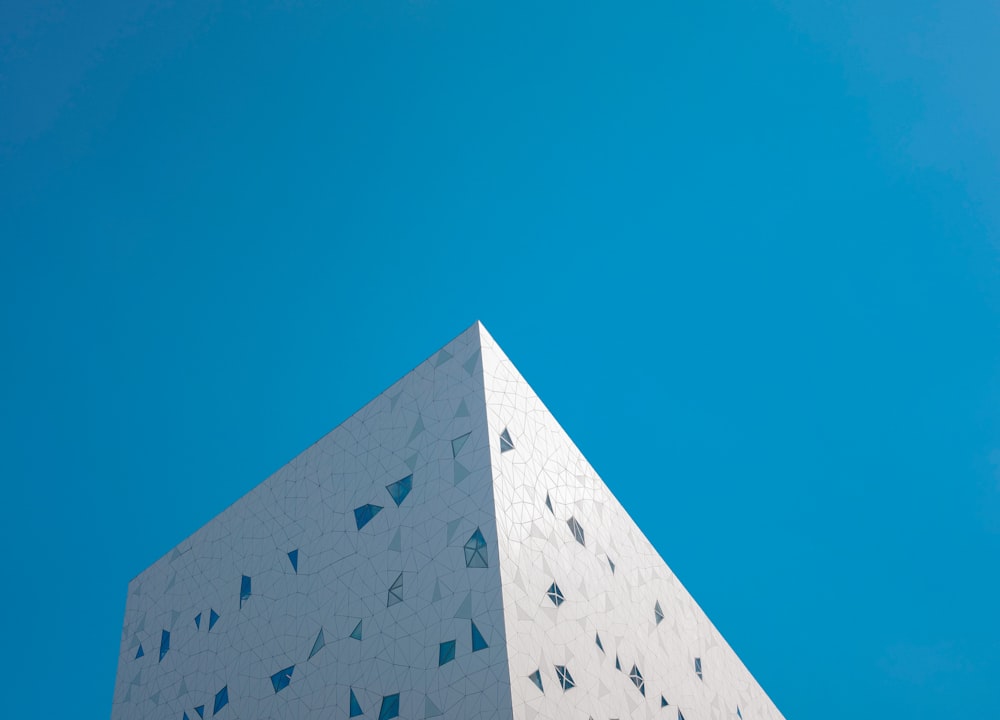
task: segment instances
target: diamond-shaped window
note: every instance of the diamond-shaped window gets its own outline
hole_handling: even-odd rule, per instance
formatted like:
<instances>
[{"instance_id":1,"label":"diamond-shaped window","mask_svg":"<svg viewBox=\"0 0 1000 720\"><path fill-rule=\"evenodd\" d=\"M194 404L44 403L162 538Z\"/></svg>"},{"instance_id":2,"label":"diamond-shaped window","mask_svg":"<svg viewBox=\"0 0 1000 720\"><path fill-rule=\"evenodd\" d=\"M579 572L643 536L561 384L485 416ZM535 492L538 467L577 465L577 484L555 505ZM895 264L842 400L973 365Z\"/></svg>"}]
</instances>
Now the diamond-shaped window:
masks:
<instances>
[{"instance_id":1,"label":"diamond-shaped window","mask_svg":"<svg viewBox=\"0 0 1000 720\"><path fill-rule=\"evenodd\" d=\"M643 676L635 664L633 666L629 674L629 678L645 697L645 689Z\"/></svg>"},{"instance_id":2,"label":"diamond-shaped window","mask_svg":"<svg viewBox=\"0 0 1000 720\"><path fill-rule=\"evenodd\" d=\"M664 619L664 614L661 607L659 602L657 601L654 608L654 614L655 620L657 625L661 623Z\"/></svg>"},{"instance_id":3,"label":"diamond-shaped window","mask_svg":"<svg viewBox=\"0 0 1000 720\"><path fill-rule=\"evenodd\" d=\"M561 590L557 584L554 581L546 592L547 597L552 601L554 605L559 606L566 600Z\"/></svg>"},{"instance_id":4,"label":"diamond-shaped window","mask_svg":"<svg viewBox=\"0 0 1000 720\"><path fill-rule=\"evenodd\" d=\"M500 445L501 453L503 453L515 449L511 439L509 432L507 428L505 428L500 435Z\"/></svg>"}]
</instances>

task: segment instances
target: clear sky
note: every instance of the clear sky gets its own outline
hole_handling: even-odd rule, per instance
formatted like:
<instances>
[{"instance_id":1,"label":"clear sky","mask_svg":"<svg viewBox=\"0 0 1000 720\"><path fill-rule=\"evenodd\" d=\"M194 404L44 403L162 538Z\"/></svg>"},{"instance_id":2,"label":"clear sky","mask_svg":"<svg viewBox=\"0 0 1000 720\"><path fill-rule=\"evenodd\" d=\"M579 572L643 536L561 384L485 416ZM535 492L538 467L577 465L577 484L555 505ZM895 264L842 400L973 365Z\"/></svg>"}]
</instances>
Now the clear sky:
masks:
<instances>
[{"instance_id":1,"label":"clear sky","mask_svg":"<svg viewBox=\"0 0 1000 720\"><path fill-rule=\"evenodd\" d=\"M467 2L359 0L224 2L6 0L0 4L0 527L5 568L0 593L4 717L108 718L128 580L478 318L488 328L789 719L996 717L1000 703L1000 131L1000 5L989 0L708 3Z\"/></svg>"}]
</instances>

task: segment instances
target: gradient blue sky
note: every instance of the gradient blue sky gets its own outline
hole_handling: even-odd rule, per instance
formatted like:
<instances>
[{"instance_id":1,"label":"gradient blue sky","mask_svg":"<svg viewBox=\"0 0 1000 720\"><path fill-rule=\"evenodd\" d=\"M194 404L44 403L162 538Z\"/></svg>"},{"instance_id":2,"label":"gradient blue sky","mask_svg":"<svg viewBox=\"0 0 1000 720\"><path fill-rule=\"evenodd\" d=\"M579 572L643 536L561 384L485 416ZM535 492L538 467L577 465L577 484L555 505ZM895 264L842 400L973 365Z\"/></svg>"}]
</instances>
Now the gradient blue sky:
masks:
<instances>
[{"instance_id":1,"label":"gradient blue sky","mask_svg":"<svg viewBox=\"0 0 1000 720\"><path fill-rule=\"evenodd\" d=\"M90 3L8 0L0 5L0 433L4 565L0 610L5 717L108 717L128 580L476 319L490 330L789 719L996 717L1000 703L1000 124L1000 5L983 0L629 4L338 1L247 3L112 0Z\"/></svg>"}]
</instances>

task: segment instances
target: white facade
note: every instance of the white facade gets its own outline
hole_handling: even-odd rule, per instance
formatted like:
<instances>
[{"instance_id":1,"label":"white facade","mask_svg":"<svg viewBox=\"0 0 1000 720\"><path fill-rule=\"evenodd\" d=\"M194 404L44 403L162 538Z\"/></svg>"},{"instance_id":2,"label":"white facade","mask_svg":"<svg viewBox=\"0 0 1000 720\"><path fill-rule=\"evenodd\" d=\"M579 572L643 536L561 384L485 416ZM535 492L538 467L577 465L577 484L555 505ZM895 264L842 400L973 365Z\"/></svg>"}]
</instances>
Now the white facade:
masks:
<instances>
[{"instance_id":1,"label":"white facade","mask_svg":"<svg viewBox=\"0 0 1000 720\"><path fill-rule=\"evenodd\" d=\"M478 322L131 582L122 636L112 720L225 718L314 720L417 718L552 720L632 718L780 720L779 712L483 327Z\"/></svg>"}]
</instances>

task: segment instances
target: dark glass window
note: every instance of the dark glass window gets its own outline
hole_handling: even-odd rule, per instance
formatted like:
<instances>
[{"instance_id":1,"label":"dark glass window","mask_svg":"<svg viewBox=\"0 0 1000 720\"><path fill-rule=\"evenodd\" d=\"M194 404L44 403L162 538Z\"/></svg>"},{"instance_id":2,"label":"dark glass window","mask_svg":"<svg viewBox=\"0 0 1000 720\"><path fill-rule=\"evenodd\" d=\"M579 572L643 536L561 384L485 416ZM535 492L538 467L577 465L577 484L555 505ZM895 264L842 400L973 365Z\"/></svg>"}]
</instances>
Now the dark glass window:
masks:
<instances>
[{"instance_id":1,"label":"dark glass window","mask_svg":"<svg viewBox=\"0 0 1000 720\"><path fill-rule=\"evenodd\" d=\"M386 488L396 505L399 506L412 490L413 475L412 474L386 486Z\"/></svg>"},{"instance_id":2,"label":"dark glass window","mask_svg":"<svg viewBox=\"0 0 1000 720\"><path fill-rule=\"evenodd\" d=\"M214 704L213 715L217 713L228 704L229 700L228 695L228 686L224 686L215 696Z\"/></svg>"},{"instance_id":3,"label":"dark glass window","mask_svg":"<svg viewBox=\"0 0 1000 720\"><path fill-rule=\"evenodd\" d=\"M555 667L558 679L564 691L569 689L575 687L575 683L567 668L564 666L556 665Z\"/></svg>"},{"instance_id":4,"label":"dark glass window","mask_svg":"<svg viewBox=\"0 0 1000 720\"><path fill-rule=\"evenodd\" d=\"M465 544L464 549L466 565L469 568L488 568L487 548L487 544L479 527L476 530Z\"/></svg>"},{"instance_id":5,"label":"dark glass window","mask_svg":"<svg viewBox=\"0 0 1000 720\"><path fill-rule=\"evenodd\" d=\"M390 720L399 716L399 694L397 693L383 697L378 720Z\"/></svg>"},{"instance_id":6,"label":"dark glass window","mask_svg":"<svg viewBox=\"0 0 1000 720\"><path fill-rule=\"evenodd\" d=\"M456 640L455 640L449 640L439 644L439 667L455 659Z\"/></svg>"},{"instance_id":7,"label":"dark glass window","mask_svg":"<svg viewBox=\"0 0 1000 720\"><path fill-rule=\"evenodd\" d=\"M554 581L546 592L547 597L552 601L554 605L559 606L566 600L561 590Z\"/></svg>"},{"instance_id":8,"label":"dark glass window","mask_svg":"<svg viewBox=\"0 0 1000 720\"><path fill-rule=\"evenodd\" d=\"M629 678L645 697L644 680L642 674L634 663L629 675Z\"/></svg>"},{"instance_id":9,"label":"dark glass window","mask_svg":"<svg viewBox=\"0 0 1000 720\"><path fill-rule=\"evenodd\" d=\"M272 675L271 680L274 691L276 693L285 688L290 684L291 677L294 670L294 665L285 668Z\"/></svg>"},{"instance_id":10,"label":"dark glass window","mask_svg":"<svg viewBox=\"0 0 1000 720\"><path fill-rule=\"evenodd\" d=\"M362 715L363 713L359 703L353 691L353 687L350 690L350 698L349 717L353 718Z\"/></svg>"},{"instance_id":11,"label":"dark glass window","mask_svg":"<svg viewBox=\"0 0 1000 720\"><path fill-rule=\"evenodd\" d=\"M161 635L161 643L159 653L159 661L161 661L170 649L170 632L166 630L162 630Z\"/></svg>"},{"instance_id":12,"label":"dark glass window","mask_svg":"<svg viewBox=\"0 0 1000 720\"><path fill-rule=\"evenodd\" d=\"M240 599L240 608L241 610L245 600L249 599L251 596L251 579L249 576L243 575L241 580Z\"/></svg>"},{"instance_id":13,"label":"dark glass window","mask_svg":"<svg viewBox=\"0 0 1000 720\"><path fill-rule=\"evenodd\" d=\"M544 690L540 673L540 670L536 670L528 676L534 684L544 693Z\"/></svg>"},{"instance_id":14,"label":"dark glass window","mask_svg":"<svg viewBox=\"0 0 1000 720\"><path fill-rule=\"evenodd\" d=\"M360 530L372 520L384 507L372 504L366 504L355 509L354 511L357 529Z\"/></svg>"}]
</instances>

